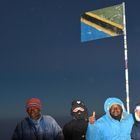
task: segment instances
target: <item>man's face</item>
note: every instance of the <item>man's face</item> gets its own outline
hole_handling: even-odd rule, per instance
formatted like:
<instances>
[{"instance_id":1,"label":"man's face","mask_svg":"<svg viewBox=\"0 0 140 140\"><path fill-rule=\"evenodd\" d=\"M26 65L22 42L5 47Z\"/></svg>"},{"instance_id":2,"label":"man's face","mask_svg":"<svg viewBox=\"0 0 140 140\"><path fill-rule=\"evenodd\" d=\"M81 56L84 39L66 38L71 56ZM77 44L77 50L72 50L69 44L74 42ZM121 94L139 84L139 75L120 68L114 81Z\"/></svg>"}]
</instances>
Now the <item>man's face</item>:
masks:
<instances>
[{"instance_id":1,"label":"man's face","mask_svg":"<svg viewBox=\"0 0 140 140\"><path fill-rule=\"evenodd\" d=\"M115 120L120 120L122 115L122 107L120 105L116 104L115 104L113 105L112 105L109 111L112 118L117 119Z\"/></svg>"},{"instance_id":2,"label":"man's face","mask_svg":"<svg viewBox=\"0 0 140 140\"><path fill-rule=\"evenodd\" d=\"M31 118L31 119L35 120L39 119L40 115L40 109L35 106L31 106L33 107L30 107L26 110L28 114Z\"/></svg>"}]
</instances>

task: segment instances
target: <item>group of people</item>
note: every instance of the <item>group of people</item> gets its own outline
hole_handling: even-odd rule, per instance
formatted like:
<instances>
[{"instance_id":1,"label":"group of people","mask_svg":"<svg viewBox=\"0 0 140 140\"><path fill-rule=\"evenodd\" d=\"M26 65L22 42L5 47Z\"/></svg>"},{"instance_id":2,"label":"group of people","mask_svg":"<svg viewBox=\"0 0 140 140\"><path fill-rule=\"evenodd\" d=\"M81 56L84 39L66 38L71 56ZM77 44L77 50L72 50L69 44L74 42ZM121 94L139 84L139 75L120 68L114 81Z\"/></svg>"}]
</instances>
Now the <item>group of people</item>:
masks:
<instances>
[{"instance_id":1,"label":"group of people","mask_svg":"<svg viewBox=\"0 0 140 140\"><path fill-rule=\"evenodd\" d=\"M95 113L93 113L93 115L89 117L88 114L88 110L84 102L79 100L74 100L71 105L71 112L72 120L65 124L62 130L60 126L59 126L57 122L51 116L47 115L42 115L41 113L41 109L42 107L40 99L36 98L30 98L26 103L26 107L27 117L25 118L19 123L17 125L12 136L11 140L129 140L133 139L134 140L140 140L140 104L137 104L134 110L134 114L128 114L125 109L123 102L120 99L116 98L109 98L105 101L104 105L105 115L104 115L100 118L96 120L95 117Z\"/></svg>"}]
</instances>

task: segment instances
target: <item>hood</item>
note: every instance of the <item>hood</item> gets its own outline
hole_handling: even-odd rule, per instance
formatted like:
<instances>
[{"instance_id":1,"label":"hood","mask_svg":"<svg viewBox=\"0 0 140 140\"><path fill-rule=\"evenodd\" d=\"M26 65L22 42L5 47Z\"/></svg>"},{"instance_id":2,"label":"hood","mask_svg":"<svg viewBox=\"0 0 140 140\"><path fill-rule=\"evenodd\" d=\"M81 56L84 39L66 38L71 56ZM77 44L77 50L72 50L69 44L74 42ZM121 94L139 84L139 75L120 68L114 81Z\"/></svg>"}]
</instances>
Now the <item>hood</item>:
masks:
<instances>
[{"instance_id":1,"label":"hood","mask_svg":"<svg viewBox=\"0 0 140 140\"><path fill-rule=\"evenodd\" d=\"M137 107L140 107L140 103L137 103L135 106L134 110L133 108L133 113L134 121L136 122L140 122L140 119L135 112Z\"/></svg>"},{"instance_id":2,"label":"hood","mask_svg":"<svg viewBox=\"0 0 140 140\"><path fill-rule=\"evenodd\" d=\"M107 114L110 116L109 110L112 105L114 104L118 104L122 107L123 111L122 116L123 114L123 118L125 114L127 114L126 110L123 103L120 99L113 97L111 98L109 98L105 101L104 106L104 110L106 113Z\"/></svg>"}]
</instances>

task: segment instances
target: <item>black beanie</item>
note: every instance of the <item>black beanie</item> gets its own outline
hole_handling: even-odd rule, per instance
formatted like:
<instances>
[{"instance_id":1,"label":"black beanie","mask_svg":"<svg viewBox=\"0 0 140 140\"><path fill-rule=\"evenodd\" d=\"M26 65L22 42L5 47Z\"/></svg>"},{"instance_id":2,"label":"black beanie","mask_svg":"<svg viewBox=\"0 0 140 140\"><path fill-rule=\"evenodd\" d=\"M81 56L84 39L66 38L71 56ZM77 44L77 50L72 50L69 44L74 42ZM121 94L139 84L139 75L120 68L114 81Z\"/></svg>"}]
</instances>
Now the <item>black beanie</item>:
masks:
<instances>
[{"instance_id":1,"label":"black beanie","mask_svg":"<svg viewBox=\"0 0 140 140\"><path fill-rule=\"evenodd\" d=\"M72 100L71 109L73 110L78 107L84 108L85 110L86 107L83 101L79 100L74 100L73 102Z\"/></svg>"}]
</instances>

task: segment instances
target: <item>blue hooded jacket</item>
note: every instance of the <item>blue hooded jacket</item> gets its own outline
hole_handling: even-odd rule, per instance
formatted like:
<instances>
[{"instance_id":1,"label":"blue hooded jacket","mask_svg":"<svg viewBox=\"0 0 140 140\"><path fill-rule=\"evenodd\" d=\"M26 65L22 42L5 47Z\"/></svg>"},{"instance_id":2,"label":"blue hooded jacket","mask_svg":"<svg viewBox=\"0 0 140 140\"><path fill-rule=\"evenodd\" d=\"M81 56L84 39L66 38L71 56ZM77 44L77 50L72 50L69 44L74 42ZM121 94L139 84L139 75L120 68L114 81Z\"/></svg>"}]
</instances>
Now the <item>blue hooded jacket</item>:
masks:
<instances>
[{"instance_id":1,"label":"blue hooded jacket","mask_svg":"<svg viewBox=\"0 0 140 140\"><path fill-rule=\"evenodd\" d=\"M130 135L133 124L134 123L133 118L131 114L127 114L127 113L121 100L117 98L108 98L105 102L104 107L104 111L105 109L106 114L100 118L93 124L88 123L88 127L86 135L86 139L89 140L131 140ZM110 107L114 104L120 104L123 110L122 117L120 121L113 119L110 115L109 111Z\"/></svg>"}]
</instances>

